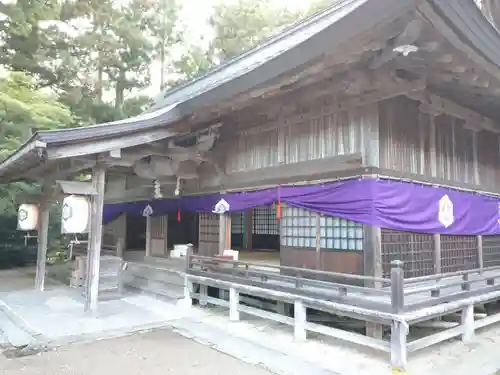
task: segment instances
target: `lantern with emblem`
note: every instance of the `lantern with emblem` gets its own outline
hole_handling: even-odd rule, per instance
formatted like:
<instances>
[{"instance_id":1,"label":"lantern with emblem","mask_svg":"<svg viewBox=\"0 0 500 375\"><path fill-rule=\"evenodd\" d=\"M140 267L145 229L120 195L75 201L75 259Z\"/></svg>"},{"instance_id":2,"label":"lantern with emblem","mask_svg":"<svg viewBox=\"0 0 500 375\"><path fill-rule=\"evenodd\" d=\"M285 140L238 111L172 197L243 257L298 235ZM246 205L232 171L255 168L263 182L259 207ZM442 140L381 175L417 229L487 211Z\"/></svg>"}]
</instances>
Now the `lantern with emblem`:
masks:
<instances>
[{"instance_id":1,"label":"lantern with emblem","mask_svg":"<svg viewBox=\"0 0 500 375\"><path fill-rule=\"evenodd\" d=\"M90 215L90 201L88 196L82 196L72 195L65 197L62 203L62 215L61 230L63 234L87 233L89 231Z\"/></svg>"},{"instance_id":2,"label":"lantern with emblem","mask_svg":"<svg viewBox=\"0 0 500 375\"><path fill-rule=\"evenodd\" d=\"M24 231L26 232L33 231L38 229L38 206L34 204L20 204L18 211L18 222L17 226L18 230Z\"/></svg>"}]
</instances>

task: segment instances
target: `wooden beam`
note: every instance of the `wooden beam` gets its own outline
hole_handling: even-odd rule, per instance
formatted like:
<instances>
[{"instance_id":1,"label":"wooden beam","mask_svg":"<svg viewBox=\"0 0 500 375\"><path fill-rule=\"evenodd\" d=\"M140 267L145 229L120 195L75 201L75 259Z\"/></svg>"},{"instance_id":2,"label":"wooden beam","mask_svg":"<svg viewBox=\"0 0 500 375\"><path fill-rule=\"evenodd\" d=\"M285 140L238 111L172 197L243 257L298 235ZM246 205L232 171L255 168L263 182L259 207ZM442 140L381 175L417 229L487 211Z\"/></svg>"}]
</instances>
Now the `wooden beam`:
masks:
<instances>
[{"instance_id":1,"label":"wooden beam","mask_svg":"<svg viewBox=\"0 0 500 375\"><path fill-rule=\"evenodd\" d=\"M107 139L106 138L95 140L91 142L81 142L73 144L68 144L55 147L47 147L47 157L49 160L56 159L76 157L105 153L120 148L127 148L150 143L160 140L180 135L183 134L168 128L160 128L158 129L154 129L147 132L141 132L134 134Z\"/></svg>"},{"instance_id":2,"label":"wooden beam","mask_svg":"<svg viewBox=\"0 0 500 375\"><path fill-rule=\"evenodd\" d=\"M87 265L87 289L85 305L85 311L88 312L96 313L98 306L99 284L100 262L100 257L102 241L102 226L105 186L105 179L106 171L104 166L100 165L96 165L93 170L93 174L92 181L95 186L97 193L92 199L90 231L89 235Z\"/></svg>"},{"instance_id":3,"label":"wooden beam","mask_svg":"<svg viewBox=\"0 0 500 375\"><path fill-rule=\"evenodd\" d=\"M466 127L475 130L486 130L500 134L500 130L496 124L495 121L480 114L468 108L466 108L450 100L444 98L436 94L425 91L421 91L419 92L408 92L405 96L421 102L420 110L424 113L435 116L440 114L444 114L464 120L466 123Z\"/></svg>"},{"instance_id":4,"label":"wooden beam","mask_svg":"<svg viewBox=\"0 0 500 375\"><path fill-rule=\"evenodd\" d=\"M48 240L49 216L50 210L51 184L47 182L43 187L39 205L38 232L38 237L37 260L36 266L35 287L38 291L43 291L45 284L46 264Z\"/></svg>"},{"instance_id":5,"label":"wooden beam","mask_svg":"<svg viewBox=\"0 0 500 375\"><path fill-rule=\"evenodd\" d=\"M360 167L362 162L362 157L361 153L354 153L321 159L277 166L242 172L239 172L225 175L222 184L218 184L217 178L214 177L209 180L200 180L201 189L196 189L199 191L207 190L222 186L224 190L246 188L265 185L274 185L292 182L304 181L309 179L312 180L317 176L324 174L332 174L332 171Z\"/></svg>"}]
</instances>

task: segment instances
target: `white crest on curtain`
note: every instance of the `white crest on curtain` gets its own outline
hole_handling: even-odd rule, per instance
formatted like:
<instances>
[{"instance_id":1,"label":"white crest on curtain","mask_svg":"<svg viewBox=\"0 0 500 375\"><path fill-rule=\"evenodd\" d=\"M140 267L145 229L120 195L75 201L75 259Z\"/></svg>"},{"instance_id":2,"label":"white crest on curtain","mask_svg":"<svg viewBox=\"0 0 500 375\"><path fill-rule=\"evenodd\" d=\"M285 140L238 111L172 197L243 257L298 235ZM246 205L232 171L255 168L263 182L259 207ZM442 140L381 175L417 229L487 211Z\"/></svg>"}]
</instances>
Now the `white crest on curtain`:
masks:
<instances>
[{"instance_id":1,"label":"white crest on curtain","mask_svg":"<svg viewBox=\"0 0 500 375\"><path fill-rule=\"evenodd\" d=\"M153 208L148 204L144 209L142 215L142 216L146 217L151 216L154 212Z\"/></svg>"},{"instance_id":2,"label":"white crest on curtain","mask_svg":"<svg viewBox=\"0 0 500 375\"><path fill-rule=\"evenodd\" d=\"M224 213L229 211L230 210L230 206L228 202L223 199L221 199L215 206L213 211L211 212L218 214L224 214Z\"/></svg>"},{"instance_id":3,"label":"white crest on curtain","mask_svg":"<svg viewBox=\"0 0 500 375\"><path fill-rule=\"evenodd\" d=\"M444 195L439 201L439 206L438 219L442 225L446 228L447 228L453 224L454 220L453 203L449 197L448 195Z\"/></svg>"}]
</instances>

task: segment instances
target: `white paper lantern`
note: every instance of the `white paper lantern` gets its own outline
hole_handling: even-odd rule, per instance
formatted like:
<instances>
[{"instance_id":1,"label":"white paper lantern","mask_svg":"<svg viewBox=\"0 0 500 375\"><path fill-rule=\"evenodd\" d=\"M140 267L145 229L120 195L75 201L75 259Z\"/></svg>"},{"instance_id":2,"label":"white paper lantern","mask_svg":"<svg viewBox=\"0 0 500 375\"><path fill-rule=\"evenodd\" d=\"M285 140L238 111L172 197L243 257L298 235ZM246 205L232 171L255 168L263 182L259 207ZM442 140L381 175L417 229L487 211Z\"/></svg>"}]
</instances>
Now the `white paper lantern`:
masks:
<instances>
[{"instance_id":1,"label":"white paper lantern","mask_svg":"<svg viewBox=\"0 0 500 375\"><path fill-rule=\"evenodd\" d=\"M18 210L18 230L25 231L29 231L36 230L38 226L38 206L33 204L21 204Z\"/></svg>"},{"instance_id":2,"label":"white paper lantern","mask_svg":"<svg viewBox=\"0 0 500 375\"><path fill-rule=\"evenodd\" d=\"M83 196L72 196L65 197L62 204L62 226L61 224L62 233L87 233L89 228L90 208L90 203L88 198Z\"/></svg>"}]
</instances>

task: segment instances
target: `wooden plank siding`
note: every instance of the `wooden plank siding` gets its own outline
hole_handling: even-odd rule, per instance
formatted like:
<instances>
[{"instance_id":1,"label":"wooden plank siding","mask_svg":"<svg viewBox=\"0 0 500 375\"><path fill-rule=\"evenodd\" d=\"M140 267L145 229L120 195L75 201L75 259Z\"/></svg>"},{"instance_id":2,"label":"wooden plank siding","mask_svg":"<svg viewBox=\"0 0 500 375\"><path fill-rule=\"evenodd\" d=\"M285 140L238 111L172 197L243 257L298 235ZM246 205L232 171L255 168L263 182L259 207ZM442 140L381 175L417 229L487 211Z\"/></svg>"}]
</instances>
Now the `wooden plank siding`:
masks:
<instances>
[{"instance_id":1,"label":"wooden plank siding","mask_svg":"<svg viewBox=\"0 0 500 375\"><path fill-rule=\"evenodd\" d=\"M258 126L250 130L242 131L233 138L219 145L219 147L225 150L225 170L227 174L249 171L269 167L320 159L333 156L363 152L364 129L369 127L372 122L378 123L378 107L375 103L358 108L344 111L334 111L331 106L318 107L315 111L302 109L303 113L299 114L293 114L275 119L271 116L261 118L265 120Z\"/></svg>"}]
</instances>

